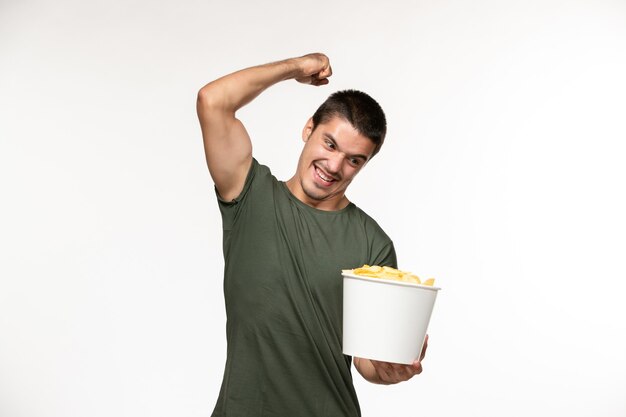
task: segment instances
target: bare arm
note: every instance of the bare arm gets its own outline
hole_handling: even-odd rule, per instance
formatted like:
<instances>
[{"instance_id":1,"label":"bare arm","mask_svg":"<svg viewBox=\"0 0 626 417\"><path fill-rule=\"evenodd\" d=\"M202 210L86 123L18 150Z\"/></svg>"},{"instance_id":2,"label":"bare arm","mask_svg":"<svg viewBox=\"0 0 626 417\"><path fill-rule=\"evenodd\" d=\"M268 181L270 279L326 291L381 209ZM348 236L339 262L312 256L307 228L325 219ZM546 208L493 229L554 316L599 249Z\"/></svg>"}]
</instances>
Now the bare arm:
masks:
<instances>
[{"instance_id":1,"label":"bare arm","mask_svg":"<svg viewBox=\"0 0 626 417\"><path fill-rule=\"evenodd\" d=\"M227 75L209 83L200 89L197 100L197 110L202 132L207 163L212 178L221 197L226 200L231 200L241 193L252 158L252 143L244 126L236 117L236 111L253 100L267 88L283 80L294 79L300 82L315 85L327 84L332 71L327 57L322 54L310 54L304 56L249 68Z\"/></svg>"}]
</instances>

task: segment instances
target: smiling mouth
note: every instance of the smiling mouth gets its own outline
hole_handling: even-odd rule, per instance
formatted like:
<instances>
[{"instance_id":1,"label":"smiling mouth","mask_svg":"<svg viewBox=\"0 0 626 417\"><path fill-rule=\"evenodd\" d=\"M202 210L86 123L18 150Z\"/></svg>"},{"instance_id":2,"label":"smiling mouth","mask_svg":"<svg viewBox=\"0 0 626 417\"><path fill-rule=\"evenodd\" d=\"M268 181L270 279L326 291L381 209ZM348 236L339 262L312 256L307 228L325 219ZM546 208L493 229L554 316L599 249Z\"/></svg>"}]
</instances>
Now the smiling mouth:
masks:
<instances>
[{"instance_id":1,"label":"smiling mouth","mask_svg":"<svg viewBox=\"0 0 626 417\"><path fill-rule=\"evenodd\" d=\"M316 166L315 167L315 172L318 178L322 180L322 181L325 185L329 185L336 181L337 180L329 176L324 173Z\"/></svg>"}]
</instances>

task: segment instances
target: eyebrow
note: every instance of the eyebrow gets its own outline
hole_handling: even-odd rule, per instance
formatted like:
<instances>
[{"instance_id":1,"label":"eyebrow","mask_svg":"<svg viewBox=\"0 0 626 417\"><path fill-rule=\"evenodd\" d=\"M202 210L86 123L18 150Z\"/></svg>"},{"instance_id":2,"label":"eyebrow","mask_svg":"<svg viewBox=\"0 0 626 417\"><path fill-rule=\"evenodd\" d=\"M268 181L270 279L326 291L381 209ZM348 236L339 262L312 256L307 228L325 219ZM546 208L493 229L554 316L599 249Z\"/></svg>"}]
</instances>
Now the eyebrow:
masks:
<instances>
[{"instance_id":1,"label":"eyebrow","mask_svg":"<svg viewBox=\"0 0 626 417\"><path fill-rule=\"evenodd\" d=\"M333 143L338 150L339 150L339 148L334 137L330 134L328 133L324 133L323 136L324 136ZM368 159L369 158L365 155L361 154L356 154L352 155L348 155L351 157L354 158L359 158L363 160L363 161L367 161Z\"/></svg>"}]
</instances>

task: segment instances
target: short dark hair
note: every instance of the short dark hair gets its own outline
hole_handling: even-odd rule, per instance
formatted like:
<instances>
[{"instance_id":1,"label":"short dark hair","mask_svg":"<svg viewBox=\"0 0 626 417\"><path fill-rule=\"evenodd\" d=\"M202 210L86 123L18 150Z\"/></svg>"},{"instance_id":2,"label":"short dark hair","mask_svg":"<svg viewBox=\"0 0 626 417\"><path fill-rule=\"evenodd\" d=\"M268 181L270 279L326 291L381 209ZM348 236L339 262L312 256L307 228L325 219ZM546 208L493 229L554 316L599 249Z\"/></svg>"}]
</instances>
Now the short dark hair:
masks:
<instances>
[{"instance_id":1,"label":"short dark hair","mask_svg":"<svg viewBox=\"0 0 626 417\"><path fill-rule=\"evenodd\" d=\"M333 117L339 117L348 121L359 133L373 141L376 146L372 155L373 156L379 151L384 141L386 133L386 117L380 105L371 97L367 94L357 90L350 89L336 92L330 95L322 105L317 109L312 118L313 124L313 130L320 124L327 122Z\"/></svg>"}]
</instances>

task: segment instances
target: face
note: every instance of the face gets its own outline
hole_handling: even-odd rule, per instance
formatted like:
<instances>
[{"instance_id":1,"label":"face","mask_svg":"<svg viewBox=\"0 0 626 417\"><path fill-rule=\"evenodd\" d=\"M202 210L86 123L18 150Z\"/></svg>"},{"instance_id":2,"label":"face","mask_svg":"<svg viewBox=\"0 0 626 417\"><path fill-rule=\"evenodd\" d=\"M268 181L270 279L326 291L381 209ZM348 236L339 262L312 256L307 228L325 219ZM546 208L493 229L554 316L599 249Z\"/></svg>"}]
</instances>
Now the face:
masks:
<instances>
[{"instance_id":1,"label":"face","mask_svg":"<svg viewBox=\"0 0 626 417\"><path fill-rule=\"evenodd\" d=\"M375 148L374 142L361 134L345 119L335 116L331 120L319 125L313 131L313 124L310 118L302 131L302 137L305 144L299 160L296 174L287 182L287 186L296 197L308 205L324 210L337 210L344 207L349 203L344 193L352 180L368 161L371 157Z\"/></svg>"}]
</instances>

